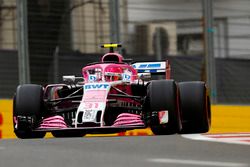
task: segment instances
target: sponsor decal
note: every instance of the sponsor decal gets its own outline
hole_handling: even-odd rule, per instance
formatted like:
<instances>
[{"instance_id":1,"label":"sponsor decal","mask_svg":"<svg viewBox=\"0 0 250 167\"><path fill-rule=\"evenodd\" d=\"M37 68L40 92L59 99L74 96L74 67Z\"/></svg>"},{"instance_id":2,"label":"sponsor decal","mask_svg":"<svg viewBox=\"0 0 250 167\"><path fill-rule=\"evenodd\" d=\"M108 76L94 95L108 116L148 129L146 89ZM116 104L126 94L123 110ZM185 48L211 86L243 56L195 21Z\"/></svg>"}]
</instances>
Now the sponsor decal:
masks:
<instances>
[{"instance_id":1,"label":"sponsor decal","mask_svg":"<svg viewBox=\"0 0 250 167\"><path fill-rule=\"evenodd\" d=\"M165 69L166 67L166 62L162 61L160 62L141 62L135 63L131 66L134 67L136 69Z\"/></svg>"},{"instance_id":2,"label":"sponsor decal","mask_svg":"<svg viewBox=\"0 0 250 167\"><path fill-rule=\"evenodd\" d=\"M107 90L95 90L91 89L87 91L84 94L83 98L83 102L106 102L106 100Z\"/></svg>"},{"instance_id":3,"label":"sponsor decal","mask_svg":"<svg viewBox=\"0 0 250 167\"><path fill-rule=\"evenodd\" d=\"M96 76L94 75L89 75L89 81L96 81Z\"/></svg>"},{"instance_id":4,"label":"sponsor decal","mask_svg":"<svg viewBox=\"0 0 250 167\"><path fill-rule=\"evenodd\" d=\"M93 121L94 120L96 115L96 111L94 110L85 110L83 117L83 120L86 121Z\"/></svg>"},{"instance_id":5,"label":"sponsor decal","mask_svg":"<svg viewBox=\"0 0 250 167\"><path fill-rule=\"evenodd\" d=\"M160 68L161 66L161 64L159 63L154 63L150 64L142 64L138 67L141 68Z\"/></svg>"},{"instance_id":6,"label":"sponsor decal","mask_svg":"<svg viewBox=\"0 0 250 167\"><path fill-rule=\"evenodd\" d=\"M123 77L123 81L130 81L131 79L131 75L129 74L124 74L122 75Z\"/></svg>"},{"instance_id":7,"label":"sponsor decal","mask_svg":"<svg viewBox=\"0 0 250 167\"><path fill-rule=\"evenodd\" d=\"M99 107L99 103L97 102L86 102L88 103L84 103L84 109L98 109Z\"/></svg>"},{"instance_id":8,"label":"sponsor decal","mask_svg":"<svg viewBox=\"0 0 250 167\"><path fill-rule=\"evenodd\" d=\"M167 111L162 111L158 112L158 115L160 124L163 124L168 123L169 118L168 117L168 111L166 110Z\"/></svg>"},{"instance_id":9,"label":"sponsor decal","mask_svg":"<svg viewBox=\"0 0 250 167\"><path fill-rule=\"evenodd\" d=\"M133 64L132 66L136 69L138 73L142 73L146 72L153 73L165 72L166 70L166 62L160 61L162 62L146 62L148 63L142 62Z\"/></svg>"},{"instance_id":10,"label":"sponsor decal","mask_svg":"<svg viewBox=\"0 0 250 167\"><path fill-rule=\"evenodd\" d=\"M88 85L84 85L84 89L86 90L95 89L107 89L109 86L109 84L86 84Z\"/></svg>"}]
</instances>

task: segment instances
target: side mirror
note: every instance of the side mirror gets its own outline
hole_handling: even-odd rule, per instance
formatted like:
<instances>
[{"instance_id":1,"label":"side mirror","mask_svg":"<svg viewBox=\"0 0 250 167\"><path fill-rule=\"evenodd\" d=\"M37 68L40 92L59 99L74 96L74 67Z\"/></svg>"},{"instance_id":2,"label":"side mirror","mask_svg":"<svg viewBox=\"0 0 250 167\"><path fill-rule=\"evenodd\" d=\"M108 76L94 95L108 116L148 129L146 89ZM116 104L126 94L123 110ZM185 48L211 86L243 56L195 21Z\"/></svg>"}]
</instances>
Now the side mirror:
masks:
<instances>
[{"instance_id":1,"label":"side mirror","mask_svg":"<svg viewBox=\"0 0 250 167\"><path fill-rule=\"evenodd\" d=\"M63 81L66 82L71 82L69 83L75 82L76 78L73 74L72 76L63 76Z\"/></svg>"},{"instance_id":2,"label":"side mirror","mask_svg":"<svg viewBox=\"0 0 250 167\"><path fill-rule=\"evenodd\" d=\"M75 83L77 79L78 82L77 83L83 82L84 80L84 78L82 77L77 77L73 75L69 75L71 76L63 76L63 82L74 83Z\"/></svg>"}]
</instances>

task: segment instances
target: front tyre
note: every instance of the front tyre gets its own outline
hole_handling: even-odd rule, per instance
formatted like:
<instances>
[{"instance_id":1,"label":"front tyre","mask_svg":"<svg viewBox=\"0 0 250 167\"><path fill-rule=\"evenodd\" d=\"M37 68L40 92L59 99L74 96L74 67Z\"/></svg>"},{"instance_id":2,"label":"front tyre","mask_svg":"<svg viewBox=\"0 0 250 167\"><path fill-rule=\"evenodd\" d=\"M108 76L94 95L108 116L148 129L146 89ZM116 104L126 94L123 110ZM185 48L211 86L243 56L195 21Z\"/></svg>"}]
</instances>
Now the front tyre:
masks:
<instances>
[{"instance_id":1,"label":"front tyre","mask_svg":"<svg viewBox=\"0 0 250 167\"><path fill-rule=\"evenodd\" d=\"M151 128L152 132L156 135L163 135L174 134L178 132L179 132L181 124L180 123L180 116L179 112L178 99L179 99L177 86L173 80L156 80L151 82L148 86L147 93L146 107L149 112L151 115ZM168 113L168 122L163 124L160 123L159 116L159 112L161 111L167 111Z\"/></svg>"},{"instance_id":2,"label":"front tyre","mask_svg":"<svg viewBox=\"0 0 250 167\"><path fill-rule=\"evenodd\" d=\"M13 118L14 132L18 138L24 139L29 138L42 138L45 136L46 132L34 132L33 129L35 129L39 124L39 122L41 118L44 105L43 98L43 90L42 86L38 85L30 84L24 84L26 85L21 85L17 87L17 90L13 100Z\"/></svg>"}]
</instances>

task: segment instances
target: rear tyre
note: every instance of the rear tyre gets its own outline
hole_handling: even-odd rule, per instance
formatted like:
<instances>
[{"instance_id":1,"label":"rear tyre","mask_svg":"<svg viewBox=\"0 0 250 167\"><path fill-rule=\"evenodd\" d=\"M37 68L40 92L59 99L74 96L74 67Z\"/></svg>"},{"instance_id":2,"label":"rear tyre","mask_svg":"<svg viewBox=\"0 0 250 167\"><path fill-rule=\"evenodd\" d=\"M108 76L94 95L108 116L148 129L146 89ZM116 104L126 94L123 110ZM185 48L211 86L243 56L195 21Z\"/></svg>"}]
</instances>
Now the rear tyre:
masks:
<instances>
[{"instance_id":1,"label":"rear tyre","mask_svg":"<svg viewBox=\"0 0 250 167\"><path fill-rule=\"evenodd\" d=\"M31 130L35 129L39 124L39 122L41 118L42 112L44 106L43 97L43 90L42 86L38 85L31 84L27 84L25 85L21 85L17 87L17 89L13 102L13 118L14 132L18 138L24 139L29 138L42 138L45 136L46 132L35 132Z\"/></svg>"},{"instance_id":2,"label":"rear tyre","mask_svg":"<svg viewBox=\"0 0 250 167\"><path fill-rule=\"evenodd\" d=\"M209 97L207 93L207 89L204 82L196 81L192 81L194 82L183 82L179 83L180 97L180 103L182 118L182 128L181 133L204 133L209 131L211 120L210 102Z\"/></svg>"},{"instance_id":3,"label":"rear tyre","mask_svg":"<svg viewBox=\"0 0 250 167\"><path fill-rule=\"evenodd\" d=\"M156 135L163 135L174 134L178 132L179 132L181 124L180 123L180 117L178 103L178 92L177 87L174 81L172 80L155 80L157 81L153 81L148 85L147 94L147 101L146 107L149 112L151 115L151 128L152 132ZM160 122L158 114L161 111L168 111L168 122L164 124L160 124Z\"/></svg>"}]
</instances>

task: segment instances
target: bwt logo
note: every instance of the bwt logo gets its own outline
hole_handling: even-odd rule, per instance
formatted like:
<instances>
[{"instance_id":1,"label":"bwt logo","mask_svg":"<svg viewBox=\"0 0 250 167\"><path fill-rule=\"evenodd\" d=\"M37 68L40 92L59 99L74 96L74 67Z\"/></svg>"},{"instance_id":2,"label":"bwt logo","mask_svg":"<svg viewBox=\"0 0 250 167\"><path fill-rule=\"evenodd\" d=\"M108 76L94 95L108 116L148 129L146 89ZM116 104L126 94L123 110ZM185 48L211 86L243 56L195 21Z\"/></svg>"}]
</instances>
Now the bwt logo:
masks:
<instances>
[{"instance_id":1,"label":"bwt logo","mask_svg":"<svg viewBox=\"0 0 250 167\"><path fill-rule=\"evenodd\" d=\"M109 87L109 84L88 84L90 85L86 85L85 84L84 89L103 89L101 88L106 89Z\"/></svg>"}]
</instances>

